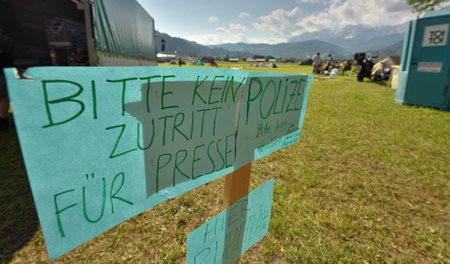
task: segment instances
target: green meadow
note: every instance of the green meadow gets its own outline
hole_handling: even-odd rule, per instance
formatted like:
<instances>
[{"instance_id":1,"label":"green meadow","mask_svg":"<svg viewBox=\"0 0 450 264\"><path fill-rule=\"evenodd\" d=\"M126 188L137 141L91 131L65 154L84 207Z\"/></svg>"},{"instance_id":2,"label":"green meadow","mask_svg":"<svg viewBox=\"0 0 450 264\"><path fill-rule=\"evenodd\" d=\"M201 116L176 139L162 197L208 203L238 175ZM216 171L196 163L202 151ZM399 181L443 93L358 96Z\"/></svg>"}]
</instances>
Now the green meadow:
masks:
<instances>
[{"instance_id":1,"label":"green meadow","mask_svg":"<svg viewBox=\"0 0 450 264\"><path fill-rule=\"evenodd\" d=\"M305 119L299 142L253 163L250 189L254 189L274 177L274 191L272 213L268 234L241 257L241 263L450 263L450 113L430 108L399 105L394 100L395 92L387 87L385 82L377 83L366 80L361 83L356 81L356 76L317 77L310 87ZM189 233L223 210L224 177L154 207L124 222L57 259L53 263L184 263L186 254L186 238ZM0 263L45 263L49 262L43 237L37 217L15 129L0 132ZM312 66L278 63L278 68L256 68L247 63L232 63L218 62L220 68L240 68L244 70L292 73L311 73Z\"/></svg>"}]
</instances>

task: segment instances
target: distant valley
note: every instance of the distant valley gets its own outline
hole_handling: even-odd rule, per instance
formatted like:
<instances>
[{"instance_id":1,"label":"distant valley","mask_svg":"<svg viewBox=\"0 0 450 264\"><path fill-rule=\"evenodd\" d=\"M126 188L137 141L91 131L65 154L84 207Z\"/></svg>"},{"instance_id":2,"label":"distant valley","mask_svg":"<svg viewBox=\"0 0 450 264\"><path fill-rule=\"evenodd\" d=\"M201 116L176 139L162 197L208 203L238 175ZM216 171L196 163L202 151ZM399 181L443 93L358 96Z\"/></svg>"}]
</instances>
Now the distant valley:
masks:
<instances>
[{"instance_id":1,"label":"distant valley","mask_svg":"<svg viewBox=\"0 0 450 264\"><path fill-rule=\"evenodd\" d=\"M317 52L324 54L332 54L334 58L351 58L355 52L369 52L380 57L395 56L401 56L402 44L406 25L372 27L360 25L361 26L348 26L336 28L332 28L314 32L307 32L297 37L290 39L288 43L272 44L264 44L232 43L206 46L180 38L170 36L164 33L156 32L157 50L161 51L160 42L161 38L165 38L165 53L172 54L176 54L183 57L226 57L249 58L255 55L268 56L272 56L276 58L295 58L300 59L309 58Z\"/></svg>"}]
</instances>

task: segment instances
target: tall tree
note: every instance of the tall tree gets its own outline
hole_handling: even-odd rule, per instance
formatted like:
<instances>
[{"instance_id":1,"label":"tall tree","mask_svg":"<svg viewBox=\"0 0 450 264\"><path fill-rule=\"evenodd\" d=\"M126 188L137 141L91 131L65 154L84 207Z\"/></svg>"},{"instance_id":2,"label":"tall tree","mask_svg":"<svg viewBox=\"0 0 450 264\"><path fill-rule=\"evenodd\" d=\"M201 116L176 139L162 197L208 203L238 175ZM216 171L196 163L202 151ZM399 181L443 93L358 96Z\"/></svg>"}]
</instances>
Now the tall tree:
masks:
<instances>
[{"instance_id":1,"label":"tall tree","mask_svg":"<svg viewBox=\"0 0 450 264\"><path fill-rule=\"evenodd\" d=\"M411 5L413 7L413 11L418 13L422 12L435 10L440 4L449 1L447 0L407 0L407 4Z\"/></svg>"}]
</instances>

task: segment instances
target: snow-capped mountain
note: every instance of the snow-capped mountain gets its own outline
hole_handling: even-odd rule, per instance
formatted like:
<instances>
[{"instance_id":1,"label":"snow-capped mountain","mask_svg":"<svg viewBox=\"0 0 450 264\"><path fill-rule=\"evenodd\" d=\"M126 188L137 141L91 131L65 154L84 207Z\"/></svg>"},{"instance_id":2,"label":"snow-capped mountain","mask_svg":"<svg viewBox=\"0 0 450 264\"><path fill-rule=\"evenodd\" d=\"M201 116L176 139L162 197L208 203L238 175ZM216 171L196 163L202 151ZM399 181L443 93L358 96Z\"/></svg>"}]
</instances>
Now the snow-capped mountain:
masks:
<instances>
[{"instance_id":1,"label":"snow-capped mountain","mask_svg":"<svg viewBox=\"0 0 450 264\"><path fill-rule=\"evenodd\" d=\"M297 37L291 38L288 42L294 42L310 40L322 40L342 47L351 53L370 50L377 50L394 44L404 39L404 33L406 28L406 24L400 24L402 25L388 26L379 26L357 25L348 25L325 29L314 32L306 32Z\"/></svg>"}]
</instances>

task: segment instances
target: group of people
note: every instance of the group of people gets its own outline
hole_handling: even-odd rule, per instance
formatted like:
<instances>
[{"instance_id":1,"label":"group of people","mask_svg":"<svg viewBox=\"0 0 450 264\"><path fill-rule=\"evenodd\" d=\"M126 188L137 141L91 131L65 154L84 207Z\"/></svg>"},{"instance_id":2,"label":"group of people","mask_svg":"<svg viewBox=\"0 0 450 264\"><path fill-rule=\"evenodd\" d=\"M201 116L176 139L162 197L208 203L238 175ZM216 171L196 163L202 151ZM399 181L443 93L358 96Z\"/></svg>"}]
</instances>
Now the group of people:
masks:
<instances>
[{"instance_id":1,"label":"group of people","mask_svg":"<svg viewBox=\"0 0 450 264\"><path fill-rule=\"evenodd\" d=\"M351 61L347 60L340 64L336 61L334 61L330 53L328 56L326 61L325 68L323 61L322 61L320 56L320 52L318 52L312 57L313 73L316 74L323 74L330 73L332 69L341 69L341 74L345 74L345 71L350 70L351 70Z\"/></svg>"}]
</instances>

